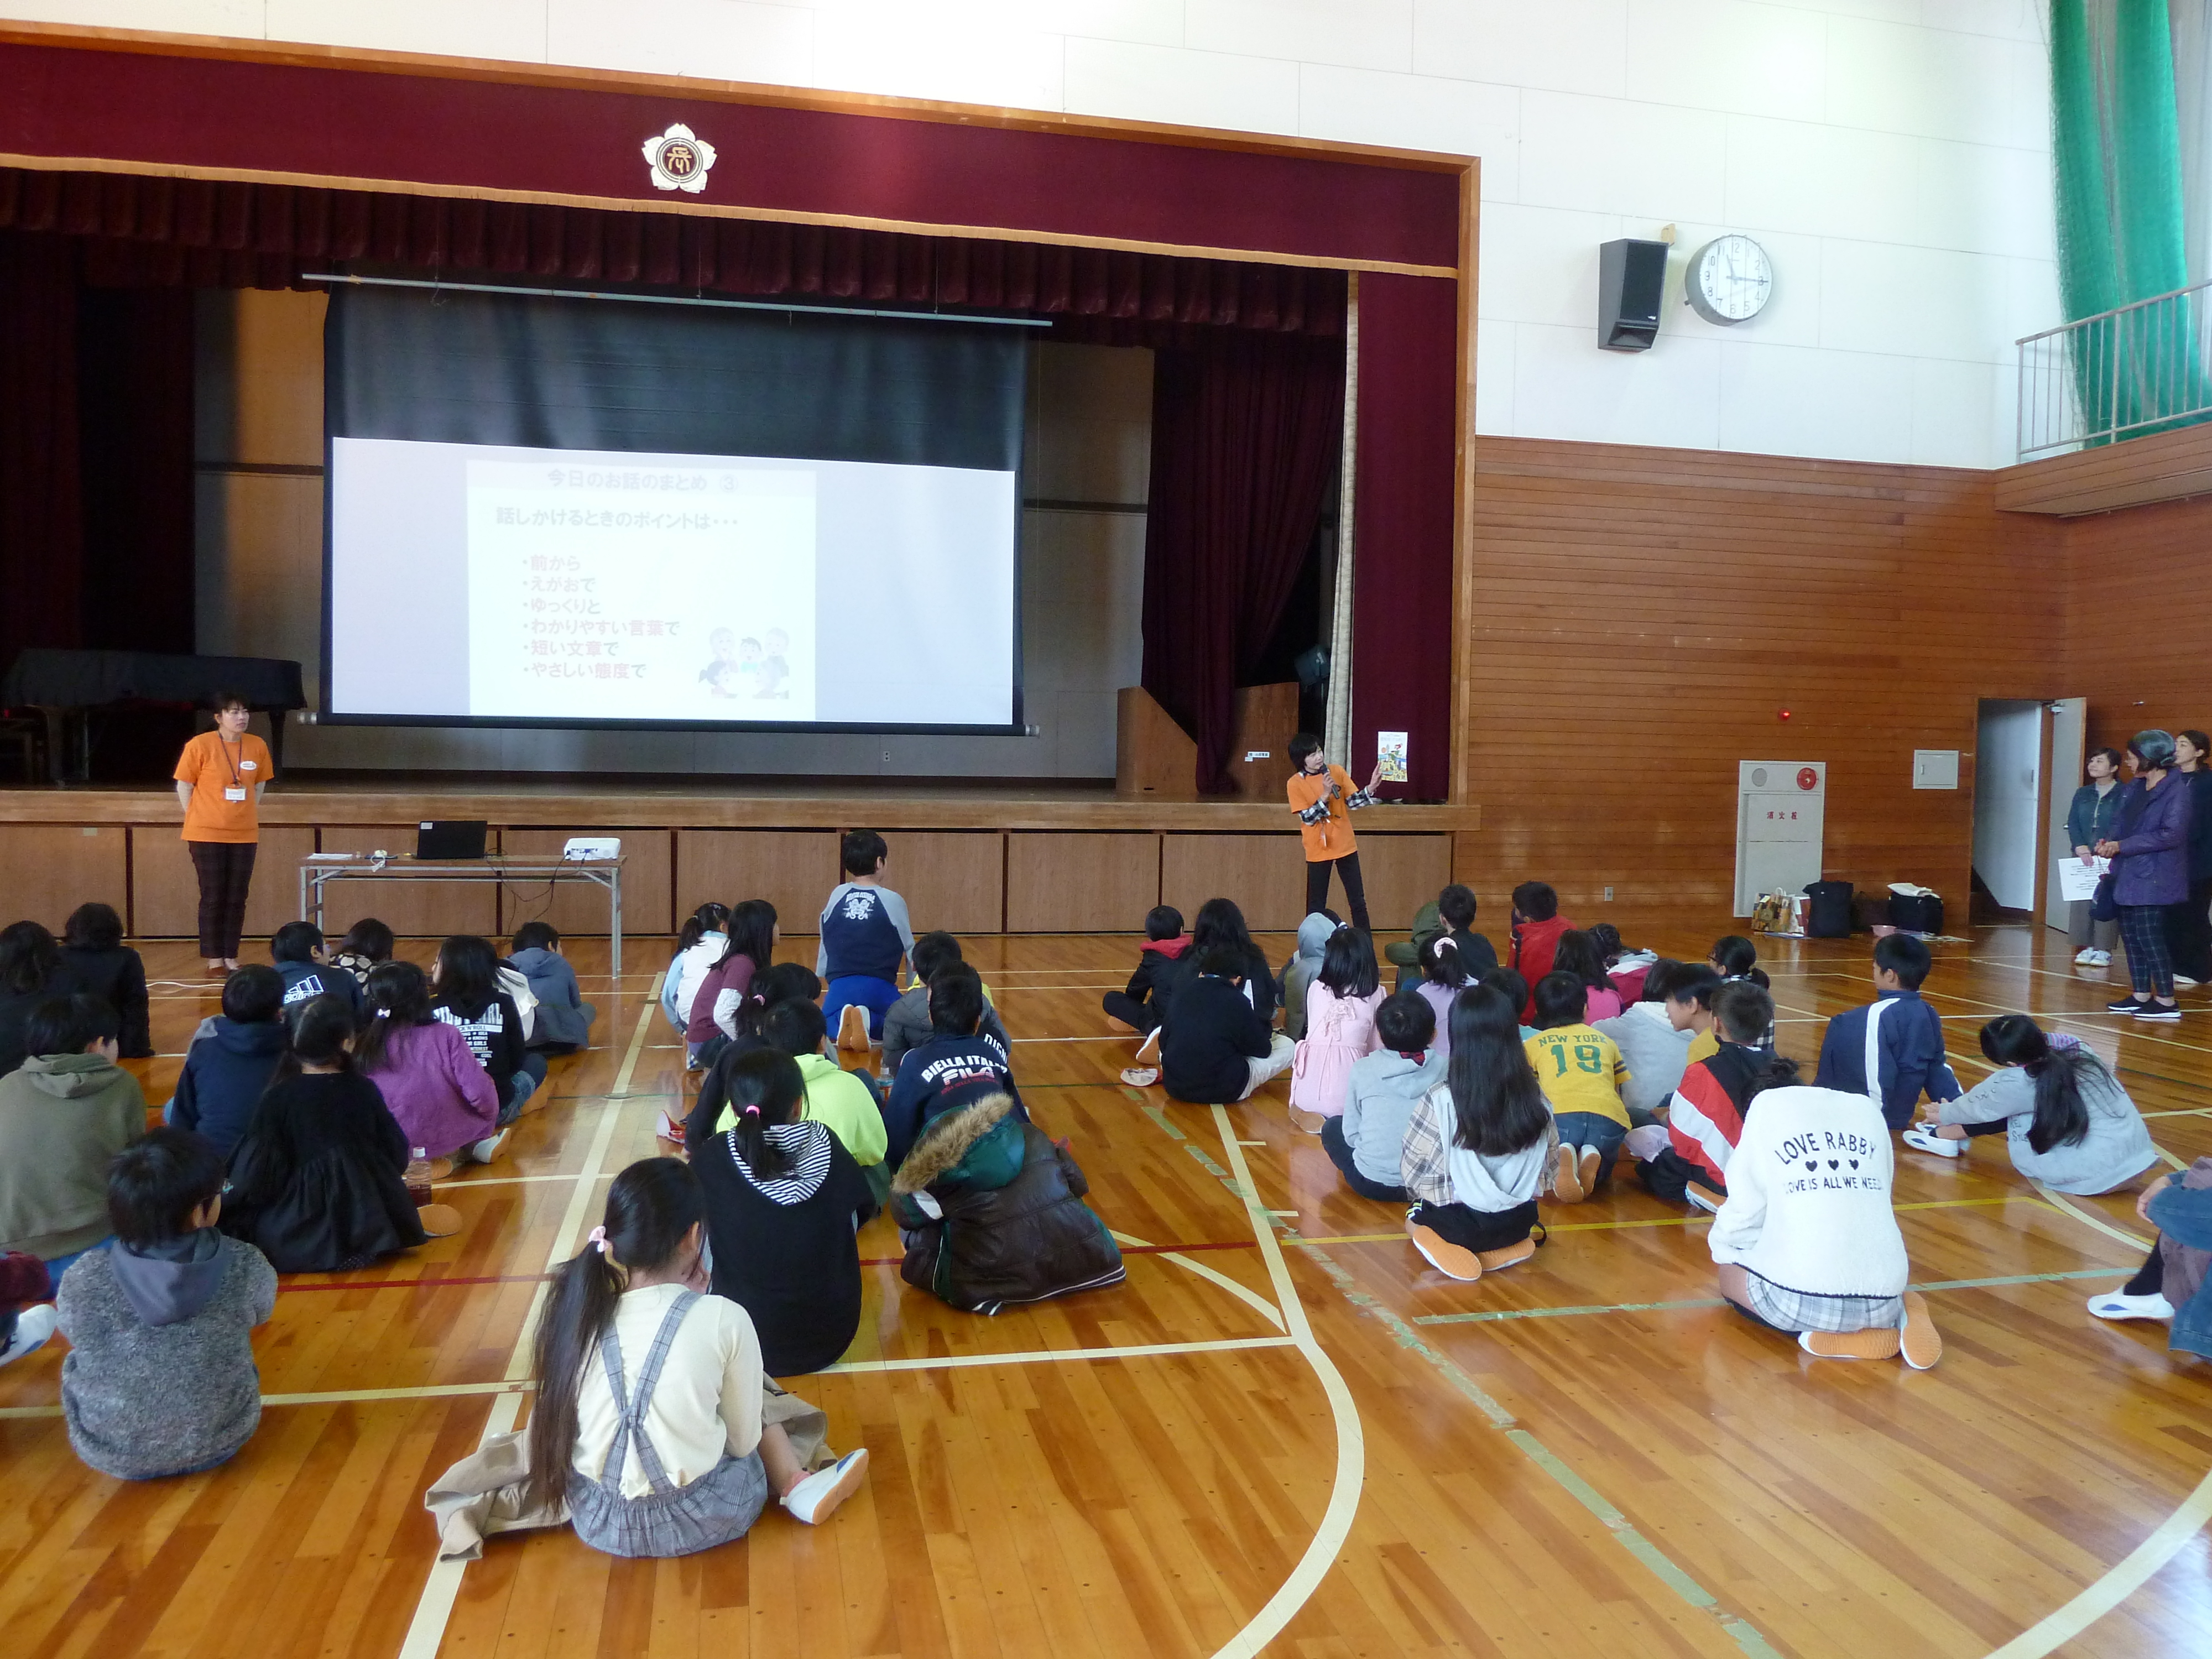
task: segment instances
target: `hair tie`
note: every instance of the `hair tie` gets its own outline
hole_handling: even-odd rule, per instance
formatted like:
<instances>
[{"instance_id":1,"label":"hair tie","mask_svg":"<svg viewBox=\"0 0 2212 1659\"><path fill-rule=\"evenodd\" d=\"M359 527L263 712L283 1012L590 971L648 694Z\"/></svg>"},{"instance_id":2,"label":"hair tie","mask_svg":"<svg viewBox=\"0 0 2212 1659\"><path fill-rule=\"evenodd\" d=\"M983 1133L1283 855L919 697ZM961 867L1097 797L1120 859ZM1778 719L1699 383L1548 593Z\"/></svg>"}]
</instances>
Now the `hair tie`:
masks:
<instances>
[{"instance_id":1,"label":"hair tie","mask_svg":"<svg viewBox=\"0 0 2212 1659\"><path fill-rule=\"evenodd\" d=\"M2082 1046L2079 1036L2067 1032L2057 1032L2048 1035L2047 1046L2053 1050L2070 1050L2079 1048Z\"/></svg>"},{"instance_id":2,"label":"hair tie","mask_svg":"<svg viewBox=\"0 0 2212 1659\"><path fill-rule=\"evenodd\" d=\"M586 1243L596 1246L599 1253L604 1255L609 1253L604 1224L592 1228L587 1237Z\"/></svg>"},{"instance_id":3,"label":"hair tie","mask_svg":"<svg viewBox=\"0 0 2212 1659\"><path fill-rule=\"evenodd\" d=\"M750 1117L758 1117L761 1114L761 1107L757 1103L749 1103L744 1107L741 1115Z\"/></svg>"},{"instance_id":4,"label":"hair tie","mask_svg":"<svg viewBox=\"0 0 2212 1659\"><path fill-rule=\"evenodd\" d=\"M385 1007L380 1007L374 1012L374 1018L379 1019L389 1018L391 1010Z\"/></svg>"}]
</instances>

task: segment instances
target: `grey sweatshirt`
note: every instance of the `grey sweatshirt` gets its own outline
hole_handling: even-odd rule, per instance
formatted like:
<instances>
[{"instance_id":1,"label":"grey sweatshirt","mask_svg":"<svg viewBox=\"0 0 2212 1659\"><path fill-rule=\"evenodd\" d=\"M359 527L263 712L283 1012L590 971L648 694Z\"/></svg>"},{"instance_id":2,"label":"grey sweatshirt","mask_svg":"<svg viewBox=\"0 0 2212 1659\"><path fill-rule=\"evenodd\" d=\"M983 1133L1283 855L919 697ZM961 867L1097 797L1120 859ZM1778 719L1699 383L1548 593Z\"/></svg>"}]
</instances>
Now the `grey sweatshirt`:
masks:
<instances>
[{"instance_id":1,"label":"grey sweatshirt","mask_svg":"<svg viewBox=\"0 0 2212 1659\"><path fill-rule=\"evenodd\" d=\"M1414 1107L1425 1094L1444 1081L1447 1058L1431 1048L1418 1062L1388 1048L1368 1054L1352 1063L1341 1128L1359 1174L1382 1185L1399 1186L1402 1182L1401 1155L1406 1130Z\"/></svg>"},{"instance_id":2,"label":"grey sweatshirt","mask_svg":"<svg viewBox=\"0 0 2212 1659\"><path fill-rule=\"evenodd\" d=\"M1619 1017L1595 1023L1595 1030L1613 1038L1632 1074L1623 1095L1624 1103L1639 1122L1670 1100L1685 1073L1688 1049L1697 1033L1693 1030L1675 1030L1666 1016L1664 1003L1640 1003L1632 1005Z\"/></svg>"},{"instance_id":3,"label":"grey sweatshirt","mask_svg":"<svg viewBox=\"0 0 2212 1659\"><path fill-rule=\"evenodd\" d=\"M917 985L905 992L884 1014L882 1029L883 1075L888 1079L896 1079L906 1052L932 1042L935 1036L928 1012L927 985ZM994 1036L1010 1054L1010 1039L994 1008L987 998L979 1030L981 1034Z\"/></svg>"},{"instance_id":4,"label":"grey sweatshirt","mask_svg":"<svg viewBox=\"0 0 2212 1659\"><path fill-rule=\"evenodd\" d=\"M62 1365L62 1401L69 1439L80 1459L99 1472L120 1479L151 1479L204 1468L229 1458L252 1437L260 1416L259 1381L249 1333L273 1314L277 1275L258 1249L234 1239L214 1234L214 1249L204 1251L197 1237L187 1251L128 1253L118 1244L85 1254L63 1277L57 1299L60 1328L72 1346Z\"/></svg>"},{"instance_id":5,"label":"grey sweatshirt","mask_svg":"<svg viewBox=\"0 0 2212 1659\"><path fill-rule=\"evenodd\" d=\"M1338 926L1319 912L1310 913L1300 923L1297 935L1297 949L1281 975L1285 1014L1284 1033L1294 1042L1304 1040L1306 1024L1305 994L1322 965L1326 945Z\"/></svg>"},{"instance_id":6,"label":"grey sweatshirt","mask_svg":"<svg viewBox=\"0 0 2212 1659\"><path fill-rule=\"evenodd\" d=\"M2085 1139L2075 1146L2056 1146L2039 1155L2029 1142L2034 1113L2034 1080L2020 1066L2003 1066L1966 1094L1940 1105L1940 1121L1951 1125L2006 1121L2008 1148L2014 1167L2023 1176L2040 1180L2059 1192L2085 1195L2108 1193L2160 1162L2146 1127L2131 1098L2100 1064L2083 1068L2081 1089L2090 1121Z\"/></svg>"}]
</instances>

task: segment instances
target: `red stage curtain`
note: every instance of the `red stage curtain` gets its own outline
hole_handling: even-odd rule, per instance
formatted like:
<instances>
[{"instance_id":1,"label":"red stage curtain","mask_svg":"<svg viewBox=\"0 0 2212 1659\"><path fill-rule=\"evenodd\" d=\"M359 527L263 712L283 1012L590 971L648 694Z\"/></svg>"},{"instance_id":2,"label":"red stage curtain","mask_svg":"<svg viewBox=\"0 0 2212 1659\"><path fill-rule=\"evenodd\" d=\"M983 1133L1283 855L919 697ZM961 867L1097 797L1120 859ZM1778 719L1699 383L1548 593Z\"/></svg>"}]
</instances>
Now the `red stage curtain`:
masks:
<instances>
[{"instance_id":1,"label":"red stage curtain","mask_svg":"<svg viewBox=\"0 0 2212 1659\"><path fill-rule=\"evenodd\" d=\"M73 246L63 239L0 233L0 667L27 645L70 647L80 644L80 581L82 544L78 462L76 315L78 291Z\"/></svg>"},{"instance_id":2,"label":"red stage curtain","mask_svg":"<svg viewBox=\"0 0 2212 1659\"><path fill-rule=\"evenodd\" d=\"M86 276L98 286L292 287L301 272L353 261L451 271L681 287L726 294L809 295L904 305L939 305L1161 324L1206 324L1269 331L1332 335L1342 332L1345 284L1341 271L993 240L969 240L760 221L108 173L71 173L0 168L0 228L52 231L86 239Z\"/></svg>"},{"instance_id":3,"label":"red stage curtain","mask_svg":"<svg viewBox=\"0 0 2212 1659\"><path fill-rule=\"evenodd\" d=\"M1341 450L1345 365L1341 339L1267 337L1241 331L1213 330L1156 354L1143 615L1144 685L1197 743L1197 786L1203 793L1225 793L1236 688L1271 640L1310 543Z\"/></svg>"},{"instance_id":4,"label":"red stage curtain","mask_svg":"<svg viewBox=\"0 0 2212 1659\"><path fill-rule=\"evenodd\" d=\"M1359 381L1355 489L1352 769L1362 781L1373 763L1378 730L1407 732L1409 782L1391 791L1398 799L1443 800L1449 788L1455 475L1456 284L1443 279L1363 273L1359 290Z\"/></svg>"}]
</instances>

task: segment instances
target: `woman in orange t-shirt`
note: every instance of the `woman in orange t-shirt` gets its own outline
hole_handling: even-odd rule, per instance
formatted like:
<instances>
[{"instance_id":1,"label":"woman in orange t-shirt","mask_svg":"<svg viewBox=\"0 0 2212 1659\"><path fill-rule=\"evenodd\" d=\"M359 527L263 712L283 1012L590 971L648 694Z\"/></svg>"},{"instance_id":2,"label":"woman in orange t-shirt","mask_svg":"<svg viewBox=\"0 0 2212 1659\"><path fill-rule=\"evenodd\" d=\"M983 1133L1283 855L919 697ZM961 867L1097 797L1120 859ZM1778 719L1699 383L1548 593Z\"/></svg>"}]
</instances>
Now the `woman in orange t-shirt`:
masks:
<instances>
[{"instance_id":1,"label":"woman in orange t-shirt","mask_svg":"<svg viewBox=\"0 0 2212 1659\"><path fill-rule=\"evenodd\" d=\"M198 931L206 970L210 973L235 969L251 876L258 848L258 801L273 776L273 763L266 744L246 731L250 711L243 696L225 692L215 698L216 730L196 736L185 745L174 770L178 798L184 812L182 836L195 866L199 889Z\"/></svg>"},{"instance_id":2,"label":"woman in orange t-shirt","mask_svg":"<svg viewBox=\"0 0 2212 1659\"><path fill-rule=\"evenodd\" d=\"M1340 875L1353 924L1363 932L1371 932L1349 811L1373 804L1373 793L1381 779L1380 762L1364 788L1356 788L1346 770L1326 762L1320 739L1309 732L1292 738L1288 752L1297 770L1286 782L1289 805L1299 818L1308 872L1305 914L1310 915L1324 908L1333 868Z\"/></svg>"}]
</instances>

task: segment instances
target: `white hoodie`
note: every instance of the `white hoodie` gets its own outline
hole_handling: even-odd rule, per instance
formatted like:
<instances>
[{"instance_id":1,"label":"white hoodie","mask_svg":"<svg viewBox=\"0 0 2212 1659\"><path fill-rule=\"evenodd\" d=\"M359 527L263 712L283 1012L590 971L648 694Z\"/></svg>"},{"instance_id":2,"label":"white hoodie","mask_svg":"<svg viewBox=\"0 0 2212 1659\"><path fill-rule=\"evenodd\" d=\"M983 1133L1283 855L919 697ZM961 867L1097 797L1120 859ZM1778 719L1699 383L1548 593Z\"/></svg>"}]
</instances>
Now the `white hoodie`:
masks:
<instances>
[{"instance_id":1,"label":"white hoodie","mask_svg":"<svg viewBox=\"0 0 2212 1659\"><path fill-rule=\"evenodd\" d=\"M1759 1092L1747 1112L1742 1134L1728 1167L1728 1195L1710 1231L1709 1246L1716 1263L1735 1263L1784 1289L1825 1296L1895 1297L1904 1291L1910 1266L1893 1210L1893 1154L1889 1131L1867 1096L1811 1086L1792 1085Z\"/></svg>"}]
</instances>

